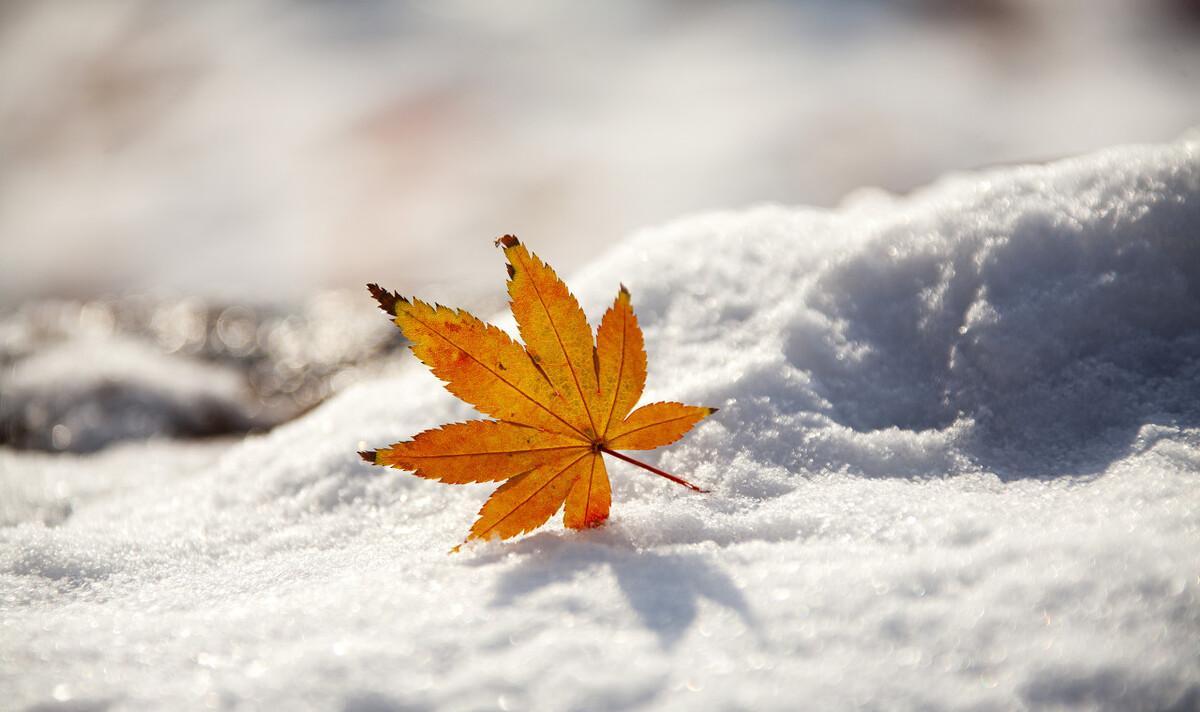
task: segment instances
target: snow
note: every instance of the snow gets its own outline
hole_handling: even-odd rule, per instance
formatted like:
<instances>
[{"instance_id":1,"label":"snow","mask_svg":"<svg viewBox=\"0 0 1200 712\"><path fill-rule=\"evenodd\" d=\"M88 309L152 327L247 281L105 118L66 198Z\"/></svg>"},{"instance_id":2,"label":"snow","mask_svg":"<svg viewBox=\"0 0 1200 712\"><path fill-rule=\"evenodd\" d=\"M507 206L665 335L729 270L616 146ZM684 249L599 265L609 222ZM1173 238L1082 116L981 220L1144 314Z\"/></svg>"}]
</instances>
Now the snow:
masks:
<instances>
[{"instance_id":1,"label":"snow","mask_svg":"<svg viewBox=\"0 0 1200 712\"><path fill-rule=\"evenodd\" d=\"M364 298L361 286L352 293L339 291L319 293L292 309L276 310L217 304L194 298L155 298L143 295L91 300L32 300L13 311L0 313L0 445L56 451L92 452L122 440L156 437L207 437L263 430L303 413L346 384L395 369L394 351L404 348L403 336Z\"/></svg>"},{"instance_id":2,"label":"snow","mask_svg":"<svg viewBox=\"0 0 1200 712\"><path fill-rule=\"evenodd\" d=\"M92 451L119 439L178 434L202 435L237 428L248 430L255 424L254 405L241 374L229 368L159 352L136 340L120 338L76 338L46 348L16 362L0 379L5 398L0 405L0 422L9 427L11 439L46 450Z\"/></svg>"},{"instance_id":3,"label":"snow","mask_svg":"<svg viewBox=\"0 0 1200 712\"><path fill-rule=\"evenodd\" d=\"M500 5L459 2L314 2L160 3L149 0L92 1L85 6L29 2L5 16L0 50L0 305L40 296L98 296L131 290L220 300L300 303L316 289L359 288L385 266L419 293L453 285L456 305L498 307L487 287L495 266L479 237L514 232L557 254L556 264L573 269L598 256L616 236L678 215L762 200L828 206L863 184L908 191L954 168L1055 159L1120 143L1170 140L1199 117L1197 11L1185 0L905 0L901 2L685 2L524 0Z\"/></svg>"},{"instance_id":4,"label":"snow","mask_svg":"<svg viewBox=\"0 0 1200 712\"><path fill-rule=\"evenodd\" d=\"M614 461L614 519L602 529L577 534L553 525L517 541L473 546L449 556L490 487L449 487L367 466L354 453L471 414L415 363L393 376L356 384L297 421L235 443L126 445L91 456L0 453L7 528L0 530L0 686L16 709L575 710L608 709L1194 709L1200 705L1200 518L1200 143L1186 138L1170 145L1125 147L1052 164L949 176L907 198L862 192L835 210L766 208L688 218L631 236L569 279L593 319L625 282L646 332L650 367L647 401L664 396L723 409L652 462L715 490L702 497ZM497 252L494 289L502 289L503 264Z\"/></svg>"}]
</instances>

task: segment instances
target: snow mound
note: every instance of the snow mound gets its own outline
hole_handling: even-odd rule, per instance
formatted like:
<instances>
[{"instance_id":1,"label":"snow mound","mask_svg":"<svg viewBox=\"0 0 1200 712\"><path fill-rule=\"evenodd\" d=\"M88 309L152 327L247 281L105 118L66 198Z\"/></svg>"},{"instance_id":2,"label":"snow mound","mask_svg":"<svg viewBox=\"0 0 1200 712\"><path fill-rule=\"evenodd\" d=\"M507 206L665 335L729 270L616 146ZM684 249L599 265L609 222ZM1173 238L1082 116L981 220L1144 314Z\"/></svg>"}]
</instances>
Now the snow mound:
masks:
<instances>
[{"instance_id":1,"label":"snow mound","mask_svg":"<svg viewBox=\"0 0 1200 712\"><path fill-rule=\"evenodd\" d=\"M354 453L471 414L421 368L353 387L293 423L233 445L144 445L67 461L0 450L4 491L31 502L0 535L0 684L19 709L257 708L370 710L447 709L963 709L1194 709L1199 705L1200 535L1200 145L1184 140L1176 145L1122 148L1062 163L951 177L907 199L864 193L835 212L770 208L692 218L634 236L570 281L594 318L625 282L648 336L650 400L666 397L723 408L655 462L715 490L701 497L614 462L614 519L603 529L578 534L551 527L515 542L482 545L449 557L490 487L450 487L368 467Z\"/></svg>"},{"instance_id":2,"label":"snow mound","mask_svg":"<svg viewBox=\"0 0 1200 712\"><path fill-rule=\"evenodd\" d=\"M671 353L657 363L661 375L691 371L686 397L734 407L720 422L739 424L737 444L782 467L819 469L839 462L862 474L942 474L950 462L964 459L1015 474L1061 473L1066 457L1072 467L1096 472L1126 452L1143 424L1200 425L1200 238L1200 177L1192 143L1170 148L1115 151L1076 161L947 180L907 200L863 199L836 213L762 209L749 214L709 216L675 225L625 244L588 275L601 284L619 274L633 289L652 351Z\"/></svg>"},{"instance_id":3,"label":"snow mound","mask_svg":"<svg viewBox=\"0 0 1200 712\"><path fill-rule=\"evenodd\" d=\"M334 292L319 293L294 310L210 303L194 298L175 299L138 294L83 303L57 300L33 301L0 317L0 446L66 452L91 452L129 439L207 437L265 430L312 408L340 386L386 370L404 339L356 289L354 293Z\"/></svg>"},{"instance_id":4,"label":"snow mound","mask_svg":"<svg viewBox=\"0 0 1200 712\"><path fill-rule=\"evenodd\" d=\"M62 342L17 362L0 381L5 397L0 406L0 422L9 441L46 450L95 451L116 440L178 435L205 435L248 430L254 425L253 403L243 377L232 369L179 356L168 356L135 340L115 338L83 339Z\"/></svg>"}]
</instances>

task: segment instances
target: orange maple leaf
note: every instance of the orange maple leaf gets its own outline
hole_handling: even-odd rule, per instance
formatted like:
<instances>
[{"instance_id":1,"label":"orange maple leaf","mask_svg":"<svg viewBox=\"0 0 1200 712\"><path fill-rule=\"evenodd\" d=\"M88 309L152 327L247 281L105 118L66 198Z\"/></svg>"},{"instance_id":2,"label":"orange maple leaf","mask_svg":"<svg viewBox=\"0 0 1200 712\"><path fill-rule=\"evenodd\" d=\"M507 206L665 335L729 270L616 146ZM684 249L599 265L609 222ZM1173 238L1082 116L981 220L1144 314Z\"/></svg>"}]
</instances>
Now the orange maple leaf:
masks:
<instances>
[{"instance_id":1,"label":"orange maple leaf","mask_svg":"<svg viewBox=\"0 0 1200 712\"><path fill-rule=\"evenodd\" d=\"M603 318L595 338L578 302L554 271L509 234L495 241L507 254L511 306L524 346L503 331L462 311L399 296L372 283L368 290L409 340L414 355L431 369L451 393L493 419L448 424L379 450L359 452L366 461L412 472L421 477L457 484L507 480L484 504L466 539L509 538L541 526L565 504L564 525L575 530L598 526L608 519L612 492L601 453L607 453L699 492L708 491L616 450L649 450L674 442L716 409L671 402L652 403L633 410L644 389L647 368L643 337L624 285Z\"/></svg>"}]
</instances>

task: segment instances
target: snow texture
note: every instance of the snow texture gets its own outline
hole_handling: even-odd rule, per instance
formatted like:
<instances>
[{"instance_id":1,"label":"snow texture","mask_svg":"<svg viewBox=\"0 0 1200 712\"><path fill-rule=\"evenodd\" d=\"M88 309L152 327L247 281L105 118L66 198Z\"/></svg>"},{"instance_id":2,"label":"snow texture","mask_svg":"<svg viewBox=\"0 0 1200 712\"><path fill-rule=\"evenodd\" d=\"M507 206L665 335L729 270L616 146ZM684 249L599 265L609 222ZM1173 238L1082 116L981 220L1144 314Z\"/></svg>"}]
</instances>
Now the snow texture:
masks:
<instances>
[{"instance_id":1,"label":"snow texture","mask_svg":"<svg viewBox=\"0 0 1200 712\"><path fill-rule=\"evenodd\" d=\"M648 400L662 397L722 407L717 415L651 461L715 490L703 497L614 462L614 519L602 529L577 534L552 526L515 542L482 544L451 556L490 486L451 487L367 466L354 453L471 414L416 363L396 377L355 385L298 421L237 443L128 445L89 457L0 452L8 527L0 531L0 685L11 708L46 710L202 709L447 710L1014 709L1193 710L1200 703L1200 198L1200 144L1185 139L1173 145L1122 148L1060 163L949 177L907 199L862 192L835 211L766 208L696 217L635 235L569 280L594 319L624 281L646 331L650 365Z\"/></svg>"}]
</instances>

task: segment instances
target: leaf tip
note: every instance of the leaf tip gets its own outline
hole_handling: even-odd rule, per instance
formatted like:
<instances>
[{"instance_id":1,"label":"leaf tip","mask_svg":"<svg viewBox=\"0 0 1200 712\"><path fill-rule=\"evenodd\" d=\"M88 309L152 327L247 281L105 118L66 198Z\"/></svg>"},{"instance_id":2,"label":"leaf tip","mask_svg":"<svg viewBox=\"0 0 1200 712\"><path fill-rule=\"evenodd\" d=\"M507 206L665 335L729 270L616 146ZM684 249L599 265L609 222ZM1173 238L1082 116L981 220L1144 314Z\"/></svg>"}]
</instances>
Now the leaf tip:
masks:
<instances>
[{"instance_id":1,"label":"leaf tip","mask_svg":"<svg viewBox=\"0 0 1200 712\"><path fill-rule=\"evenodd\" d=\"M372 464L377 464L377 451L373 450L366 451L359 451L358 455L365 461Z\"/></svg>"},{"instance_id":2,"label":"leaf tip","mask_svg":"<svg viewBox=\"0 0 1200 712\"><path fill-rule=\"evenodd\" d=\"M719 408L712 407L708 407L707 409L708 411L708 415L711 415L719 411Z\"/></svg>"},{"instance_id":3,"label":"leaf tip","mask_svg":"<svg viewBox=\"0 0 1200 712\"><path fill-rule=\"evenodd\" d=\"M619 283L619 294L627 298L630 298L630 293L627 287L623 283Z\"/></svg>"},{"instance_id":4,"label":"leaf tip","mask_svg":"<svg viewBox=\"0 0 1200 712\"><path fill-rule=\"evenodd\" d=\"M519 244L520 243L517 237L510 234L506 234L495 240L495 245L499 247L510 248Z\"/></svg>"},{"instance_id":5,"label":"leaf tip","mask_svg":"<svg viewBox=\"0 0 1200 712\"><path fill-rule=\"evenodd\" d=\"M392 316L396 316L396 305L399 301L407 303L408 300L395 293L381 287L375 283L368 283L367 288L371 295L378 303L380 308L386 313Z\"/></svg>"}]
</instances>

